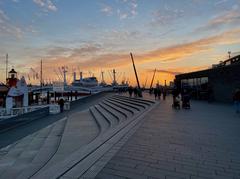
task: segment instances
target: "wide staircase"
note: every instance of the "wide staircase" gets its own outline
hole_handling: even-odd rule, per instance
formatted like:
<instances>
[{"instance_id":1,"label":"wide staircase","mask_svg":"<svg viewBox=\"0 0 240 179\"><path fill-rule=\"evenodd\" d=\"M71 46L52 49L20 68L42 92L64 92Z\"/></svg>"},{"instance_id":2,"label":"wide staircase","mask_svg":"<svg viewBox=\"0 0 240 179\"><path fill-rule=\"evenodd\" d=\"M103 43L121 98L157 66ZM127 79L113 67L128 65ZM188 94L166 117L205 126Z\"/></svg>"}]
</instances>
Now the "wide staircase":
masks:
<instances>
[{"instance_id":1,"label":"wide staircase","mask_svg":"<svg viewBox=\"0 0 240 179\"><path fill-rule=\"evenodd\" d=\"M89 108L89 110L77 112L66 117L43 129L20 140L15 143L1 149L0 150L0 178L63 178L80 177L104 155L108 151L134 126L138 123L138 119L152 108L156 104L153 101L140 98L132 98L122 95L114 95L108 97L96 105Z\"/></svg>"}]
</instances>

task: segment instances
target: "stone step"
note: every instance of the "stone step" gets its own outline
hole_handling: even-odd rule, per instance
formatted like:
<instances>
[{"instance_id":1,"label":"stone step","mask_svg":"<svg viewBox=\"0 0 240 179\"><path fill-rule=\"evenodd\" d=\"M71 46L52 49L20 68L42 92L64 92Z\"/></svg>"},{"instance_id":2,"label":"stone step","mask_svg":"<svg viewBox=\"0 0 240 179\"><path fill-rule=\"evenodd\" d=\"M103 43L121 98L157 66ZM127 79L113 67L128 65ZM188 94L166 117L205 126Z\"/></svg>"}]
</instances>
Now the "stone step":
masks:
<instances>
[{"instance_id":1,"label":"stone step","mask_svg":"<svg viewBox=\"0 0 240 179\"><path fill-rule=\"evenodd\" d=\"M1 178L28 178L38 170L53 156L57 149L59 144L60 140L64 127L66 119L59 121L52 125L39 131L33 138L33 140L26 145L25 144L27 140L26 139L19 142L20 145L16 146L11 150L15 151L21 149L21 153L20 153L14 158L15 160L12 164L7 167L5 167L5 169L1 171ZM18 148L19 146L24 147L22 148ZM10 159L6 157L5 159L9 160ZM11 156L7 156L10 157L11 159Z\"/></svg>"},{"instance_id":2,"label":"stone step","mask_svg":"<svg viewBox=\"0 0 240 179\"><path fill-rule=\"evenodd\" d=\"M136 101L128 100L130 99L119 98L115 96L112 97L112 98L123 102L127 102L127 103L141 107L144 109L146 109L149 105L144 104L140 102Z\"/></svg>"},{"instance_id":3,"label":"stone step","mask_svg":"<svg viewBox=\"0 0 240 179\"><path fill-rule=\"evenodd\" d=\"M112 130L107 130L109 131L104 134L108 134L105 139L100 137L101 144L100 145L96 145L94 150L87 150L90 152L81 157L80 153L79 151L79 157L75 156L71 158L76 158L79 160L77 161L73 161L73 160L69 158L70 159L64 163L67 163L64 168L67 170L61 170L65 172L63 172L56 175L57 167L54 169L52 169L53 175L56 178L85 178L84 174L85 174L87 170L93 167L97 170L99 163L102 163L102 158L100 157L102 157L104 153L108 155L109 154L111 158L115 154L112 154L108 153L109 149L114 147L114 143L115 145L122 137L126 135L127 131L131 131L132 128L138 124L141 119L136 117L139 116L144 115L145 110L143 110L135 116L130 120L127 120ZM41 177L51 176L52 175L50 169L49 172L46 176L42 175ZM67 165L69 161L73 164L71 165ZM112 150L119 150L119 148L115 148ZM94 178L93 175L88 178ZM104 160L108 160L107 158L103 159L104 164ZM96 162L99 161L98 165Z\"/></svg>"},{"instance_id":4,"label":"stone step","mask_svg":"<svg viewBox=\"0 0 240 179\"><path fill-rule=\"evenodd\" d=\"M119 113L124 116L125 119L127 119L127 118L132 116L133 114L132 110L131 112L120 107L112 104L113 103L109 103L109 102L105 100L101 102L103 103L101 104L105 104L103 105L110 107L108 108L118 112Z\"/></svg>"},{"instance_id":5,"label":"stone step","mask_svg":"<svg viewBox=\"0 0 240 179\"><path fill-rule=\"evenodd\" d=\"M128 111L129 112L133 115L138 112L136 111L138 110L130 108L125 105L123 105L119 103L112 100L106 99L105 100L105 101L117 107L123 111L124 113L124 111Z\"/></svg>"},{"instance_id":6,"label":"stone step","mask_svg":"<svg viewBox=\"0 0 240 179\"><path fill-rule=\"evenodd\" d=\"M129 108L131 108L139 112L145 109L143 108L135 105L129 104L131 103L121 101L113 98L107 98L111 101L114 101L115 102L123 105Z\"/></svg>"},{"instance_id":7,"label":"stone step","mask_svg":"<svg viewBox=\"0 0 240 179\"><path fill-rule=\"evenodd\" d=\"M151 105L155 103L154 101L147 100L139 98L135 98L131 97L118 95L114 95L114 97L115 97L128 100L140 103L146 105L150 106Z\"/></svg>"},{"instance_id":8,"label":"stone step","mask_svg":"<svg viewBox=\"0 0 240 179\"><path fill-rule=\"evenodd\" d=\"M118 121L118 123L120 123L125 120L126 120L127 116L126 114L122 114L122 113L115 109L110 106L108 106L105 104L101 102L100 104L99 102L99 106L100 106L110 113L111 115L115 116L115 117Z\"/></svg>"},{"instance_id":9,"label":"stone step","mask_svg":"<svg viewBox=\"0 0 240 179\"><path fill-rule=\"evenodd\" d=\"M113 96L118 96L124 98L131 98L132 100L136 100L141 101L146 103L155 104L156 102L152 99L143 98L139 97L130 97L127 95L115 95Z\"/></svg>"},{"instance_id":10,"label":"stone step","mask_svg":"<svg viewBox=\"0 0 240 179\"><path fill-rule=\"evenodd\" d=\"M114 127L118 125L119 123L119 122L118 118L117 118L106 110L106 109L102 107L98 104L98 105L95 106L96 108L102 115L106 120L110 121L111 125L111 127Z\"/></svg>"},{"instance_id":11,"label":"stone step","mask_svg":"<svg viewBox=\"0 0 240 179\"><path fill-rule=\"evenodd\" d=\"M102 117L106 120L109 125L109 128L112 128L113 126L113 121L109 119L111 118L108 118L101 110L103 109L100 109L99 105L96 105L94 106L95 108Z\"/></svg>"},{"instance_id":12,"label":"stone step","mask_svg":"<svg viewBox=\"0 0 240 179\"><path fill-rule=\"evenodd\" d=\"M110 125L111 125L110 121L107 121L99 112L96 108L97 107L93 106L91 108L90 106L90 111L93 116L94 117L97 122L98 120L99 126L100 124L100 129L101 133L105 132L108 128L109 130Z\"/></svg>"},{"instance_id":13,"label":"stone step","mask_svg":"<svg viewBox=\"0 0 240 179\"><path fill-rule=\"evenodd\" d=\"M48 136L45 141L43 145L40 149L37 154L32 161L30 165L23 171L21 173L17 178L29 178L32 176L44 167L48 162L55 154L57 151L60 144L63 133L66 125L67 119L68 118L63 118L63 119L55 123L55 124L53 128Z\"/></svg>"},{"instance_id":14,"label":"stone step","mask_svg":"<svg viewBox=\"0 0 240 179\"><path fill-rule=\"evenodd\" d=\"M122 111L118 112L125 116L127 116L129 120L126 120L115 127L109 130L106 128L104 133L100 134L95 140L79 149L79 150L69 153L67 158L61 161L57 162L53 165L44 170L41 171L35 176L32 178L40 178L38 179L47 178L77 178L81 176L87 170L98 160L103 156L103 154L108 152L110 148L120 140L129 131L135 126L142 120L142 116L150 110L152 106L145 110L138 111L135 109L126 105L125 103L121 104L113 100L105 99L102 103L102 105L113 111ZM99 107L94 106L90 108L92 114L99 122L100 126L102 126L102 121L98 120L101 118L105 120L106 125L109 125L102 115L98 112Z\"/></svg>"},{"instance_id":15,"label":"stone step","mask_svg":"<svg viewBox=\"0 0 240 179\"><path fill-rule=\"evenodd\" d=\"M64 160L68 157L69 154L73 153L77 150L90 143L98 137L100 133L100 123L98 127L97 122L92 115L89 110L85 110L83 111L77 112L68 116L67 124L66 124L63 135L61 139L61 142L59 146L57 151L51 159L39 172L34 175L35 176L40 172L41 172Z\"/></svg>"}]
</instances>

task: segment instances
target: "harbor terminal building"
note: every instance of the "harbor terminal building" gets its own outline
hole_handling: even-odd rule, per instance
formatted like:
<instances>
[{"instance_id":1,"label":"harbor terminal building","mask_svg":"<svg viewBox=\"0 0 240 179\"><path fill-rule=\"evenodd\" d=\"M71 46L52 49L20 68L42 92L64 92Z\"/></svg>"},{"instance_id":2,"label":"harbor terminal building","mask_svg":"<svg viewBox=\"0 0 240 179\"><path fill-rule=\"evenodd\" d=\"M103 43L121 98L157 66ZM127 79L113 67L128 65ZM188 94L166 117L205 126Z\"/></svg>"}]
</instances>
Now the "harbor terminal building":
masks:
<instances>
[{"instance_id":1,"label":"harbor terminal building","mask_svg":"<svg viewBox=\"0 0 240 179\"><path fill-rule=\"evenodd\" d=\"M204 70L187 73L181 74L175 76L175 85L178 90L181 91L185 88L190 90L193 98L203 100L208 100L222 102L228 102L226 103L232 102L234 93L236 89L240 88L240 55L238 55L227 59L229 60L222 61L218 64L212 65L212 67L208 69Z\"/></svg>"}]
</instances>

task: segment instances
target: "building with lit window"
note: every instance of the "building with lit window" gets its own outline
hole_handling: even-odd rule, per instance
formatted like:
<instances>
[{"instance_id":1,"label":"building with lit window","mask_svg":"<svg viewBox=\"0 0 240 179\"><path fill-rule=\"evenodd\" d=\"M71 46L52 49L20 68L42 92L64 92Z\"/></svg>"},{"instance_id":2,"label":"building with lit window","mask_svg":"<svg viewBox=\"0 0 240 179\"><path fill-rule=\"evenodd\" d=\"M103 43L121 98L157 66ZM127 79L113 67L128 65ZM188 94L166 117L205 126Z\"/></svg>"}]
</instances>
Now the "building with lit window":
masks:
<instances>
[{"instance_id":1,"label":"building with lit window","mask_svg":"<svg viewBox=\"0 0 240 179\"><path fill-rule=\"evenodd\" d=\"M235 90L240 87L240 55L231 58L225 61L223 61L216 65L213 65L212 68L204 70L193 72L177 75L175 77L175 85L180 92L185 88L189 88L191 92L194 99L208 99L210 98L215 101L224 102L231 102Z\"/></svg>"}]
</instances>

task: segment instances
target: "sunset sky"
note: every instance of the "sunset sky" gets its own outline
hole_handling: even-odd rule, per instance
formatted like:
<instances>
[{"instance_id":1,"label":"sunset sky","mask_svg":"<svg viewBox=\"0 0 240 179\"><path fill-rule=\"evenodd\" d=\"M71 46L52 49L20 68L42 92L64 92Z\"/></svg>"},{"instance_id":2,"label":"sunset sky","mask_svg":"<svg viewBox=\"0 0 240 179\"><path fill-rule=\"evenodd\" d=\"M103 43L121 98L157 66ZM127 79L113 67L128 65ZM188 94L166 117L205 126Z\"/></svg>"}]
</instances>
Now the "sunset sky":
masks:
<instances>
[{"instance_id":1,"label":"sunset sky","mask_svg":"<svg viewBox=\"0 0 240 179\"><path fill-rule=\"evenodd\" d=\"M168 81L172 80L175 74L207 68L216 63L227 58L227 52L231 51L233 55L240 52L240 0L235 0L0 0L0 81L5 81L5 55L9 53L9 68L13 66L22 75L31 76L31 83L37 82L32 79L33 73L32 68L39 73L40 60L42 59L44 68L44 79L57 80L56 70L63 65L68 66L68 80L71 81L73 71L83 71L85 76L93 74L99 79L101 69L105 72L106 81L110 81L110 70L114 68L117 70L119 83L125 77L134 85L135 81L129 53L133 53L140 79L142 85L148 78L148 86L154 69L158 69L156 79L163 83L164 79Z\"/></svg>"}]
</instances>

